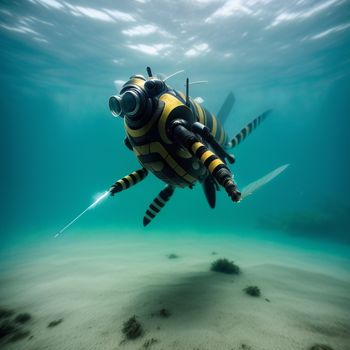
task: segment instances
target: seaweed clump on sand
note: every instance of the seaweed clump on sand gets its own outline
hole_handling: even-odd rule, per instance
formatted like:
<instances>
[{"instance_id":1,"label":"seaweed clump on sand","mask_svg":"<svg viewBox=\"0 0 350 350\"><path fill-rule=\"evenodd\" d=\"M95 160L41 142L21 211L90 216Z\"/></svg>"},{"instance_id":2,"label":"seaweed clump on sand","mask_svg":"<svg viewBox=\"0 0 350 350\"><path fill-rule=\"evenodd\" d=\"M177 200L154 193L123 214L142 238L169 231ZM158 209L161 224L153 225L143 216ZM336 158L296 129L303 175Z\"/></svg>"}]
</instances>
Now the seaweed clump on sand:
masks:
<instances>
[{"instance_id":1,"label":"seaweed clump on sand","mask_svg":"<svg viewBox=\"0 0 350 350\"><path fill-rule=\"evenodd\" d=\"M167 318L171 316L171 312L167 309L164 308L160 309L159 314L160 317Z\"/></svg>"},{"instance_id":2,"label":"seaweed clump on sand","mask_svg":"<svg viewBox=\"0 0 350 350\"><path fill-rule=\"evenodd\" d=\"M21 340L30 336L30 332L26 330L23 330L17 326L14 322L10 321L5 321L1 323L0 328L0 339L7 338L9 341L14 342Z\"/></svg>"},{"instance_id":3,"label":"seaweed clump on sand","mask_svg":"<svg viewBox=\"0 0 350 350\"><path fill-rule=\"evenodd\" d=\"M6 309L0 309L0 319L4 319L0 325L0 339L5 339L5 341L14 342L30 337L30 331L23 329L21 325L26 323L32 319L32 316L28 313L22 313L17 315L12 321L8 319L16 313L12 310Z\"/></svg>"},{"instance_id":4,"label":"seaweed clump on sand","mask_svg":"<svg viewBox=\"0 0 350 350\"><path fill-rule=\"evenodd\" d=\"M0 319L8 318L14 315L14 311L9 309L1 308L0 309Z\"/></svg>"},{"instance_id":5,"label":"seaweed clump on sand","mask_svg":"<svg viewBox=\"0 0 350 350\"><path fill-rule=\"evenodd\" d=\"M144 350L145 349L148 349L154 344L158 342L158 340L154 338L150 338L152 339L146 341L143 345Z\"/></svg>"},{"instance_id":6,"label":"seaweed clump on sand","mask_svg":"<svg viewBox=\"0 0 350 350\"><path fill-rule=\"evenodd\" d=\"M240 269L238 265L234 264L234 262L224 258L223 259L219 259L215 261L211 264L211 270L215 272L218 272L228 274L238 274L240 273Z\"/></svg>"},{"instance_id":7,"label":"seaweed clump on sand","mask_svg":"<svg viewBox=\"0 0 350 350\"><path fill-rule=\"evenodd\" d=\"M47 327L50 328L52 328L58 325L63 322L63 319L59 319L57 320L51 321L48 325Z\"/></svg>"},{"instance_id":8,"label":"seaweed clump on sand","mask_svg":"<svg viewBox=\"0 0 350 350\"><path fill-rule=\"evenodd\" d=\"M258 288L260 287L254 286L249 286L243 289L245 292L247 294L254 297L260 297L261 293L260 289Z\"/></svg>"},{"instance_id":9,"label":"seaweed clump on sand","mask_svg":"<svg viewBox=\"0 0 350 350\"><path fill-rule=\"evenodd\" d=\"M4 321L0 326L0 339L5 338L5 337L14 333L15 333L16 329L15 325L12 323L8 321Z\"/></svg>"},{"instance_id":10,"label":"seaweed clump on sand","mask_svg":"<svg viewBox=\"0 0 350 350\"><path fill-rule=\"evenodd\" d=\"M243 343L242 345L241 343L240 349L245 350L252 350L252 348L248 345Z\"/></svg>"},{"instance_id":11,"label":"seaweed clump on sand","mask_svg":"<svg viewBox=\"0 0 350 350\"><path fill-rule=\"evenodd\" d=\"M29 337L30 335L30 331L26 330L17 330L10 339L11 342L15 342Z\"/></svg>"},{"instance_id":12,"label":"seaweed clump on sand","mask_svg":"<svg viewBox=\"0 0 350 350\"><path fill-rule=\"evenodd\" d=\"M172 253L170 254L168 254L167 257L169 259L176 259L180 257L176 254Z\"/></svg>"},{"instance_id":13,"label":"seaweed clump on sand","mask_svg":"<svg viewBox=\"0 0 350 350\"><path fill-rule=\"evenodd\" d=\"M32 316L28 313L20 313L22 314L18 314L15 318L14 320L16 323L20 323L22 324L26 323L31 320Z\"/></svg>"},{"instance_id":14,"label":"seaweed clump on sand","mask_svg":"<svg viewBox=\"0 0 350 350\"><path fill-rule=\"evenodd\" d=\"M136 318L136 316L132 316L134 317L130 317L123 325L122 332L126 337L128 339L133 339L137 338L141 336L143 332L143 329L141 324Z\"/></svg>"},{"instance_id":15,"label":"seaweed clump on sand","mask_svg":"<svg viewBox=\"0 0 350 350\"><path fill-rule=\"evenodd\" d=\"M309 350L334 350L333 348L327 345L321 344L316 344L312 346L311 346Z\"/></svg>"}]
</instances>

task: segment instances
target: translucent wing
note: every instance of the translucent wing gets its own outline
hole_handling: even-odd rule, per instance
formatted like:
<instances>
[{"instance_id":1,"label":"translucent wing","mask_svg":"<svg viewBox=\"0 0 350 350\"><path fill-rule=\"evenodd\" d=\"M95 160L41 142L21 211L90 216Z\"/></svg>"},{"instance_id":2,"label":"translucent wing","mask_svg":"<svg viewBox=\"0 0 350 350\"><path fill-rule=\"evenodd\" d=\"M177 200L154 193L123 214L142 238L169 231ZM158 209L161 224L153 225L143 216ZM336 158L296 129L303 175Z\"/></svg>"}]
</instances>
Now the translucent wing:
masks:
<instances>
[{"instance_id":1,"label":"translucent wing","mask_svg":"<svg viewBox=\"0 0 350 350\"><path fill-rule=\"evenodd\" d=\"M285 170L289 165L290 164L286 164L282 166L281 166L259 179L247 185L247 186L243 188L241 196L241 201L245 198L250 195L258 189L266 184L275 178Z\"/></svg>"},{"instance_id":2,"label":"translucent wing","mask_svg":"<svg viewBox=\"0 0 350 350\"><path fill-rule=\"evenodd\" d=\"M227 95L227 96L219 111L217 115L221 123L224 124L230 114L235 102L235 97L232 91Z\"/></svg>"}]
</instances>

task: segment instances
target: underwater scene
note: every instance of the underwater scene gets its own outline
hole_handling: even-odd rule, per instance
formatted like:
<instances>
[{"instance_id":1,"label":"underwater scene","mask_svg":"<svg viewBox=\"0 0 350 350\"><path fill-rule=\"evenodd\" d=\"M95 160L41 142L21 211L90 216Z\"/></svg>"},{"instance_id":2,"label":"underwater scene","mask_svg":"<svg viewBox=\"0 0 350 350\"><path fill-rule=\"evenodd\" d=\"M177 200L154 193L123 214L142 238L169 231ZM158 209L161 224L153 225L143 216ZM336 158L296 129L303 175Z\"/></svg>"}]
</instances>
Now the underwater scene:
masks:
<instances>
[{"instance_id":1,"label":"underwater scene","mask_svg":"<svg viewBox=\"0 0 350 350\"><path fill-rule=\"evenodd\" d=\"M11 350L167 350L350 350L350 166L349 162L350 98L350 0L128 0L4 0L0 1L1 166L0 297L0 349Z\"/></svg>"}]
</instances>

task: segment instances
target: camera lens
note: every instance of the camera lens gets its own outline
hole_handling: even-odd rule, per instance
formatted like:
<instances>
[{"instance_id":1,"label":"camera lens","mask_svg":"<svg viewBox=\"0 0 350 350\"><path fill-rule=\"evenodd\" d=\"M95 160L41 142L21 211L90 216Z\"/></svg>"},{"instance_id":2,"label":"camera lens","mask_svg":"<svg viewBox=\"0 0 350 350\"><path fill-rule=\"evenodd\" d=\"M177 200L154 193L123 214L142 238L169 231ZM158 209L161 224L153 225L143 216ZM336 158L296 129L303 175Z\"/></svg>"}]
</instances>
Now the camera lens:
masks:
<instances>
[{"instance_id":1,"label":"camera lens","mask_svg":"<svg viewBox=\"0 0 350 350\"><path fill-rule=\"evenodd\" d=\"M122 111L121 106L120 100L120 96L111 96L109 100L109 107L111 112L113 116L120 116Z\"/></svg>"},{"instance_id":2,"label":"camera lens","mask_svg":"<svg viewBox=\"0 0 350 350\"><path fill-rule=\"evenodd\" d=\"M136 114L139 110L140 106L140 98L137 92L132 90L128 91L126 91L121 97L121 107L124 113L128 115L128 116L132 116Z\"/></svg>"}]
</instances>

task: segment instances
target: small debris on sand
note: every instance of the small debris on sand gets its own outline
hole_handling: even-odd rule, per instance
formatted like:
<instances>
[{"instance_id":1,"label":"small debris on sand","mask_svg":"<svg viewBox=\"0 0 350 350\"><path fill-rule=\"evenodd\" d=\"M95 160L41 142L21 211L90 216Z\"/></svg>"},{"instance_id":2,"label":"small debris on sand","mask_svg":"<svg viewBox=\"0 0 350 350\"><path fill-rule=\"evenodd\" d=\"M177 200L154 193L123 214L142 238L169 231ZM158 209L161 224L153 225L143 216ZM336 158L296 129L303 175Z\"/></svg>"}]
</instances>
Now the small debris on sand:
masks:
<instances>
[{"instance_id":1,"label":"small debris on sand","mask_svg":"<svg viewBox=\"0 0 350 350\"><path fill-rule=\"evenodd\" d=\"M159 315L160 317L167 318L171 316L171 312L167 309L163 308L160 310L159 311Z\"/></svg>"},{"instance_id":2,"label":"small debris on sand","mask_svg":"<svg viewBox=\"0 0 350 350\"><path fill-rule=\"evenodd\" d=\"M176 254L172 253L173 254L169 254L167 255L168 259L176 259L180 257Z\"/></svg>"},{"instance_id":3,"label":"small debris on sand","mask_svg":"<svg viewBox=\"0 0 350 350\"><path fill-rule=\"evenodd\" d=\"M312 348L311 346L309 350L334 350L333 348L327 345L321 344L316 344L312 346Z\"/></svg>"},{"instance_id":4,"label":"small debris on sand","mask_svg":"<svg viewBox=\"0 0 350 350\"><path fill-rule=\"evenodd\" d=\"M241 343L240 349L243 350L252 350L252 348L248 345L243 343L242 345Z\"/></svg>"},{"instance_id":5,"label":"small debris on sand","mask_svg":"<svg viewBox=\"0 0 350 350\"><path fill-rule=\"evenodd\" d=\"M154 338L150 338L152 339L146 341L143 345L144 350L145 349L149 349L153 344L158 342L158 340Z\"/></svg>"},{"instance_id":6,"label":"small debris on sand","mask_svg":"<svg viewBox=\"0 0 350 350\"><path fill-rule=\"evenodd\" d=\"M57 320L51 321L48 325L47 327L50 328L52 328L58 325L63 322L63 319L59 319Z\"/></svg>"}]
</instances>

